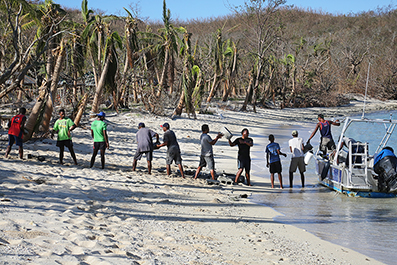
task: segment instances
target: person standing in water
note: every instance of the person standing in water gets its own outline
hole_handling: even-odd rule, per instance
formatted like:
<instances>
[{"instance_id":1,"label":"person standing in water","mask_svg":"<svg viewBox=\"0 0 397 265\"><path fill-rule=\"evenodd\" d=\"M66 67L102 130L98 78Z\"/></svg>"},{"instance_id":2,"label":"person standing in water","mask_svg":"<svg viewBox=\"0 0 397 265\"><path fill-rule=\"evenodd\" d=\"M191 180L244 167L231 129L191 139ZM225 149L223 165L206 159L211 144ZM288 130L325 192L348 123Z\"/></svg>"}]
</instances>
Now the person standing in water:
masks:
<instances>
[{"instance_id":1,"label":"person standing in water","mask_svg":"<svg viewBox=\"0 0 397 265\"><path fill-rule=\"evenodd\" d=\"M304 159L304 154L303 152L304 148L303 143L303 139L299 137L298 138L298 133L295 129L292 133L293 138L289 140L289 147L292 154L289 170L289 178L290 188L294 187L293 186L293 175L297 168L299 168L299 171L301 176L301 180L302 188L304 187L305 179L304 173L306 169Z\"/></svg>"},{"instance_id":2,"label":"person standing in water","mask_svg":"<svg viewBox=\"0 0 397 265\"><path fill-rule=\"evenodd\" d=\"M280 159L280 155L287 156L286 154L281 152L280 147L278 143L274 142L275 138L274 135L270 134L269 139L270 143L267 145L265 150L266 154L267 166L269 169L271 176L271 187L274 188L274 174L278 173L278 177L280 184L280 188L283 189L282 178L282 167Z\"/></svg>"}]
</instances>

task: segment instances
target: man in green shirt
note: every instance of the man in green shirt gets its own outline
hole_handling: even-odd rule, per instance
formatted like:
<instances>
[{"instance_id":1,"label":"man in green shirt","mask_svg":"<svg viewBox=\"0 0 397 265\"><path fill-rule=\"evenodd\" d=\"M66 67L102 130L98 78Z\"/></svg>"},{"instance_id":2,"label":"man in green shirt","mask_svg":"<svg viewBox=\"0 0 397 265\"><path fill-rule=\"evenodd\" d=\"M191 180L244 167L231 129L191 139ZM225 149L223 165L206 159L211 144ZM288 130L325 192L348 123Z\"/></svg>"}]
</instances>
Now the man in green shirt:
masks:
<instances>
[{"instance_id":1,"label":"man in green shirt","mask_svg":"<svg viewBox=\"0 0 397 265\"><path fill-rule=\"evenodd\" d=\"M94 149L93 154L91 159L90 168L92 168L95 162L95 158L99 150L101 151L101 163L102 169L104 169L105 163L105 149L108 148L109 150L109 143L107 133L107 124L103 121L105 117L106 116L104 112L100 112L97 116L96 120L92 122L91 127L91 134L94 139Z\"/></svg>"},{"instance_id":2,"label":"man in green shirt","mask_svg":"<svg viewBox=\"0 0 397 265\"><path fill-rule=\"evenodd\" d=\"M60 118L55 122L53 129L52 136L53 136L54 131L59 133L58 134L56 147L57 145L60 149L59 159L61 165L62 163L63 165L64 150L65 145L69 150L72 157L75 165L77 165L77 161L75 153L73 148L73 144L71 138L71 134L70 132L76 128L76 126L73 121L69 118L65 118L65 110L60 108L59 113Z\"/></svg>"}]
</instances>

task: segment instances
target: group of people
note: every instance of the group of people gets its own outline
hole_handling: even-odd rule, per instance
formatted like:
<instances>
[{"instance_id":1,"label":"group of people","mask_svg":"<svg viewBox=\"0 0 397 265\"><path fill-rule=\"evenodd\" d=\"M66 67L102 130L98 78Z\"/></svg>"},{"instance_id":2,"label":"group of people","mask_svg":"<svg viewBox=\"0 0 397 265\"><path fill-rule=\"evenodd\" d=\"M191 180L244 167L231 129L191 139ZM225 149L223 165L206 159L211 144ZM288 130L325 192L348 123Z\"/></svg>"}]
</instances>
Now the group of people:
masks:
<instances>
[{"instance_id":1,"label":"group of people","mask_svg":"<svg viewBox=\"0 0 397 265\"><path fill-rule=\"evenodd\" d=\"M75 165L77 165L77 161L75 153L73 148L73 144L71 135L71 131L77 128L73 121L65 116L65 110L60 108L59 113L59 119L55 123L53 128L51 131L53 138L54 132L58 134L57 138L57 142L56 146L60 148L59 159L59 163L63 165L64 149L66 147L68 148L73 159ZM92 122L91 127L91 135L94 141L93 148L93 152L90 164L90 168L92 168L95 162L95 159L99 151L101 156L101 166L103 170L105 166L105 150L109 148L109 141L107 133L107 125L104 121L106 114L103 112L101 112L96 115L96 119Z\"/></svg>"},{"instance_id":2,"label":"group of people","mask_svg":"<svg viewBox=\"0 0 397 265\"><path fill-rule=\"evenodd\" d=\"M304 173L306 170L306 166L304 160L304 151L303 138L298 137L298 133L295 129L292 133L293 138L289 142L289 148L292 154L289 170L289 182L291 189L293 185L293 175L298 167L301 177L301 183L304 188ZM283 189L282 176L282 167L280 157L280 155L287 156L286 153L281 152L280 146L277 142L276 144L274 135L270 134L269 139L270 143L266 147L265 151L266 155L267 167L269 167L271 182L271 187L274 188L274 175L278 173L279 184L280 182L280 188Z\"/></svg>"},{"instance_id":3,"label":"group of people","mask_svg":"<svg viewBox=\"0 0 397 265\"><path fill-rule=\"evenodd\" d=\"M338 120L335 121L325 120L323 114L318 114L318 122L314 131L313 131L305 145L303 143L303 139L298 136L298 131L292 131L292 139L289 140L289 148L292 155L289 168L289 184L292 189L293 185L293 175L296 170L299 169L302 187L305 187L305 179L304 172L306 171L306 167L304 159L305 152L311 148L310 141L319 130L321 136L320 145L320 150L325 156L330 151L335 154L336 146L331 133L331 125L339 126L340 124ZM286 154L281 152L279 144L275 142L275 138L273 134L269 135L269 141L270 141L265 150L267 163L267 167L269 167L271 182L271 187L274 188L274 175L278 173L278 177L281 189L283 188L282 177L282 167L280 159L280 155L287 156Z\"/></svg>"},{"instance_id":4,"label":"group of people","mask_svg":"<svg viewBox=\"0 0 397 265\"><path fill-rule=\"evenodd\" d=\"M153 151L167 145L166 164L167 175L170 175L170 165L174 162L179 168L182 177L185 178L183 169L180 148L175 133L170 128L169 123L165 123L161 126L164 132L163 143L159 143L159 135L150 129L146 128L144 123L140 122L138 126L138 132L136 133L137 149L134 157L132 171L136 170L137 163L145 154L148 167L148 173L151 174ZM213 150L213 145L223 136L220 132L213 140L209 135L210 130L208 124L203 124L201 128L202 133L200 137L201 152L200 155L200 162L195 174L194 179L198 177L203 167L208 167L212 179L215 180L215 164ZM253 145L253 140L249 136L249 130L245 128L241 131L242 137L237 138L233 142L229 139L229 145L233 147L237 145L239 147L238 158L238 171L236 175L235 181L237 183L244 169L247 181L247 185L250 185L250 168L251 162L250 153L250 149ZM157 142L153 143L153 138L156 138Z\"/></svg>"},{"instance_id":5,"label":"group of people","mask_svg":"<svg viewBox=\"0 0 397 265\"><path fill-rule=\"evenodd\" d=\"M153 155L153 151L167 145L166 162L167 175L171 175L171 169L170 165L174 162L179 168L181 176L185 178L182 161L180 148L175 134L170 128L169 123L165 123L161 126L164 132L163 143L159 143L159 135L151 129L146 128L145 124L142 122L138 124L138 131L136 134L137 149L133 160L132 170L135 171L138 161L145 155L147 161L148 173L151 175ZM66 117L64 109L59 109L59 117L51 130L52 136L57 132L57 142L56 146L59 147L59 163L63 165L64 151L66 146L69 150L75 165L77 165L77 161L73 146L71 132L77 127L71 119ZM231 147L238 146L237 166L238 170L236 174L234 182L238 183L244 170L247 185L251 185L250 178L251 160L250 153L250 149L253 145L253 139L249 137L249 130L245 127L241 132L241 137L236 138L233 142L229 137L228 142ZM101 168L104 169L105 165L105 150L109 148L109 139L107 133L107 125L104 121L106 115L103 111L96 115L96 119L91 123L91 135L93 139L93 152L90 163L90 168L94 165L96 156L100 151L101 161ZM201 151L199 165L194 176L194 180L198 177L203 167L208 167L211 177L215 181L215 164L213 150L213 146L224 135L219 132L213 140L209 135L210 130L208 124L203 124L201 128L202 133L200 139ZM289 170L289 183L291 188L293 185L293 174L299 169L302 187L305 185L304 173L306 169L304 159L304 154L305 148L302 138L298 137L298 133L295 129L292 133L292 138L289 142L289 148L292 155ZM280 184L280 188L283 188L282 177L282 168L280 160L280 155L287 156L281 150L279 144L275 142L275 138L272 134L268 136L270 142L266 147L265 151L266 155L267 167L269 167L271 182L271 187L274 188L274 175L278 173L278 177ZM19 157L23 159L23 139L24 127L26 119L26 108L20 108L19 114L12 118L9 125L9 143L6 151L5 158L9 155L11 148L14 143L19 147ZM321 135L320 149L325 155L328 150L335 151L336 147L331 135L331 125L339 126L339 121L329 121L325 120L323 115L319 113L317 126L307 141L306 146L309 145L310 141L318 130ZM153 144L153 138L157 139Z\"/></svg>"},{"instance_id":6,"label":"group of people","mask_svg":"<svg viewBox=\"0 0 397 265\"><path fill-rule=\"evenodd\" d=\"M64 108L58 111L59 117L54 124L53 128L51 130L51 136L53 137L55 132L57 135L57 141L56 146L59 147L59 160L60 164L63 164L64 152L65 147L68 148L75 165L77 165L77 159L73 147L71 132L77 127L71 119L66 117ZM96 115L97 119L91 124L91 133L94 143L93 154L91 160L90 167L94 166L95 158L99 151L101 152L101 162L102 168L104 168L105 162L105 149L110 147L106 129L108 127L104 121L106 114L102 112ZM9 129L8 134L9 139L7 149L4 157L7 158L15 142L19 149L19 158L23 160L23 136L25 132L26 113L26 109L22 107L19 111L19 114L13 117L8 124Z\"/></svg>"}]
</instances>

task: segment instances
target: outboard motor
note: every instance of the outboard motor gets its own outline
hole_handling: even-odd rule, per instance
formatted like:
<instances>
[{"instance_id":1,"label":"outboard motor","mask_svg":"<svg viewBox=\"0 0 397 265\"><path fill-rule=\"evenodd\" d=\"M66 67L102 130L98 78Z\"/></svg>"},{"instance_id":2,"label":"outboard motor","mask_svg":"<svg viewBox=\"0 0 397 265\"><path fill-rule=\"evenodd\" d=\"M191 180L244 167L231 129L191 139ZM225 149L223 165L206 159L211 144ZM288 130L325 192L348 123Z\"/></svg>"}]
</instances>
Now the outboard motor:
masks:
<instances>
[{"instance_id":1,"label":"outboard motor","mask_svg":"<svg viewBox=\"0 0 397 265\"><path fill-rule=\"evenodd\" d=\"M385 156L375 164L374 169L375 173L379 174L378 175L378 190L381 192L396 192L397 190L397 173L396 169L397 163L397 158L394 156Z\"/></svg>"}]
</instances>

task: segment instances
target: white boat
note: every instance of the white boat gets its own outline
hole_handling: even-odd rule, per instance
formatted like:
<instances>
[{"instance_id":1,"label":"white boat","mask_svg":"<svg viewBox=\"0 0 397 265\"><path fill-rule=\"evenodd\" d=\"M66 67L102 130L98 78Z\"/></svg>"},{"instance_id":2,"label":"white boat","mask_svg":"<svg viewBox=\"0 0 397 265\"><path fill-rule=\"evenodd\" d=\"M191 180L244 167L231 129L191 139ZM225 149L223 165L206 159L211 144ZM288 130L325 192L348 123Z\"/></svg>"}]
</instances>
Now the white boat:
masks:
<instances>
[{"instance_id":1,"label":"white boat","mask_svg":"<svg viewBox=\"0 0 397 265\"><path fill-rule=\"evenodd\" d=\"M319 178L319 183L341 193L356 197L397 197L396 191L385 190L378 187L383 187L384 183L378 183L379 177L375 172L373 166L376 155L387 145L393 134L397 121L390 119L386 120L380 119L368 119L363 117L358 119L350 118L344 119L342 129L340 135L336 144L337 148L335 155L330 154L323 154L318 149L314 154L314 158L316 165L316 172ZM351 141L342 149L345 137L353 138L356 141ZM397 174L393 174L393 178L397 178ZM397 144L393 138L392 143ZM379 135L379 137L373 137L373 135Z\"/></svg>"}]
</instances>

